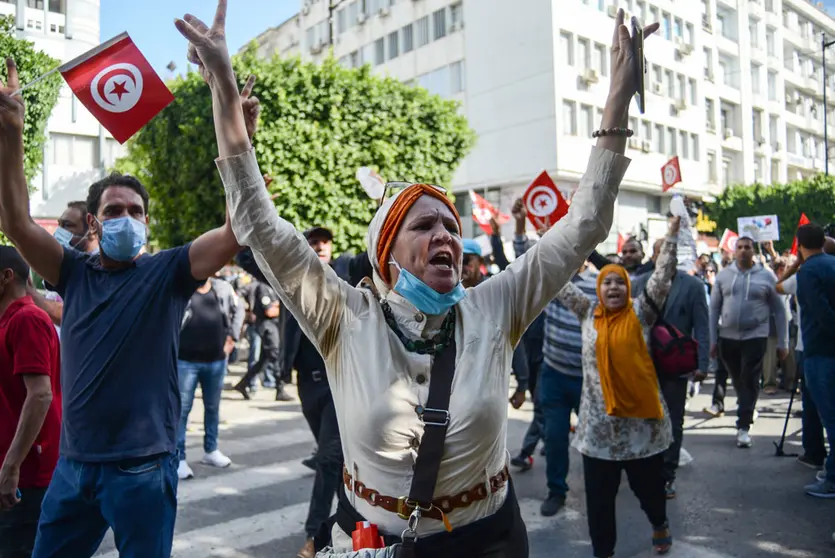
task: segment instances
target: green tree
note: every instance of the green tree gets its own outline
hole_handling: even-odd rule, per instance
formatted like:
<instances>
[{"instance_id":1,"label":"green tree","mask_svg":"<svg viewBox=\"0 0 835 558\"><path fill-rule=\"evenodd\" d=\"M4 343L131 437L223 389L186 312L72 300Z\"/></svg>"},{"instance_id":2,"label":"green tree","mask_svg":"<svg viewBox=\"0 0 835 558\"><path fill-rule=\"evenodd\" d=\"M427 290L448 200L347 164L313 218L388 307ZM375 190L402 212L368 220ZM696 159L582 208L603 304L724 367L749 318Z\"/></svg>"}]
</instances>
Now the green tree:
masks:
<instances>
[{"instance_id":1,"label":"green tree","mask_svg":"<svg viewBox=\"0 0 835 558\"><path fill-rule=\"evenodd\" d=\"M804 212L812 222L823 225L835 222L835 178L819 174L807 180L800 180L785 184L767 186L760 184L731 186L722 193L715 202L707 206L707 212L718 224L717 234L721 234L725 228L737 231L737 218L741 217L763 215L777 215L780 229L780 241L775 243L775 248L783 250L791 247L800 216Z\"/></svg>"},{"instance_id":2,"label":"green tree","mask_svg":"<svg viewBox=\"0 0 835 558\"><path fill-rule=\"evenodd\" d=\"M282 216L302 229L315 224L328 226L336 230L336 250L363 250L364 234L377 206L362 190L354 175L360 166L374 167L386 179L448 184L457 165L476 140L457 104L396 80L373 76L369 68L344 69L331 57L318 66L295 59L259 59L252 47L232 60L241 85L250 73L258 77L254 93L261 101L262 113L254 147L262 171L275 178L270 188ZM136 174L147 186L152 198L152 233L160 247L180 244L224 222L224 192L213 160L217 156L209 90L196 73L191 73L169 84L177 99L131 140L127 155L116 164L121 171Z\"/></svg>"},{"instance_id":3,"label":"green tree","mask_svg":"<svg viewBox=\"0 0 835 558\"><path fill-rule=\"evenodd\" d=\"M26 115L23 134L25 159L24 166L26 181L30 182L39 171L42 163L47 121L57 101L61 80L60 75L54 74L25 90L22 94L26 107ZM26 84L58 66L61 62L36 49L32 43L15 37L14 16L0 16L0 50L4 57L13 57L18 68L21 86ZM7 78L4 64L0 64L0 73L4 82ZM0 244L5 243L5 238L0 232Z\"/></svg>"}]
</instances>

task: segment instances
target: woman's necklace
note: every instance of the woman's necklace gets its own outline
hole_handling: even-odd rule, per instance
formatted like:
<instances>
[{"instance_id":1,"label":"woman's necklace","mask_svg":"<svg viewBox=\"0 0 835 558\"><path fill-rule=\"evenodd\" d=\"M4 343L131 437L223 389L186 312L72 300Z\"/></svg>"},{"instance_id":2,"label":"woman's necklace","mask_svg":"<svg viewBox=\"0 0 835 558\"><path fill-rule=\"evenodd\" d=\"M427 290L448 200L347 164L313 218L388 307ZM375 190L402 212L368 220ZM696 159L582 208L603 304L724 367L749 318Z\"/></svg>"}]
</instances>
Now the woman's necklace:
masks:
<instances>
[{"instance_id":1,"label":"woman's necklace","mask_svg":"<svg viewBox=\"0 0 835 558\"><path fill-rule=\"evenodd\" d=\"M456 311L454 306L450 309L441 326L439 331L432 339L426 340L413 340L406 337L397 324L390 306L387 301L381 300L380 302L386 322L390 328L397 336L405 347L407 351L419 354L425 354L434 355L439 353L450 344L453 338L454 332Z\"/></svg>"}]
</instances>

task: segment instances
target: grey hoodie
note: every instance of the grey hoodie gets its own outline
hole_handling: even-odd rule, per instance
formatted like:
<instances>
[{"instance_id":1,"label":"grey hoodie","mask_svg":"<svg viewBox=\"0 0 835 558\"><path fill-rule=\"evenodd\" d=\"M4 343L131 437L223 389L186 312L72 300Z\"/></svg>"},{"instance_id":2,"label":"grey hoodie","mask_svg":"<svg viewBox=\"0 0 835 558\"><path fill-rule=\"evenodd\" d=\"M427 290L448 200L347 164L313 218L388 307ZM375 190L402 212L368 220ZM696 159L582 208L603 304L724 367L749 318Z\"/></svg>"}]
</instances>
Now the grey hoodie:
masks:
<instances>
[{"instance_id":1,"label":"grey hoodie","mask_svg":"<svg viewBox=\"0 0 835 558\"><path fill-rule=\"evenodd\" d=\"M773 274L761 266L756 264L749 270L743 271L734 263L718 273L711 295L710 306L710 329L711 343L715 344L718 338L737 340L745 340L769 337L770 327L770 319L773 315L776 327L778 340L777 347L783 349L788 348L788 329L787 316L784 303L775 288L776 280Z\"/></svg>"}]
</instances>

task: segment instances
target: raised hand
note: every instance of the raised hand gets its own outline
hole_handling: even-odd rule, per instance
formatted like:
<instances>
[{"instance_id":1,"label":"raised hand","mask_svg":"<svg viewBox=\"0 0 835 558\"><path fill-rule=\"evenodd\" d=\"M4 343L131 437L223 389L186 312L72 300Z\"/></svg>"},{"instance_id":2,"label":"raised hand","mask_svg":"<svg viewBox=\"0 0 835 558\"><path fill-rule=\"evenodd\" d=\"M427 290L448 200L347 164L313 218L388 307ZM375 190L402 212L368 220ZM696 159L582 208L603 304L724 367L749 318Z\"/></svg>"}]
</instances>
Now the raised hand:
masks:
<instances>
[{"instance_id":1,"label":"raised hand","mask_svg":"<svg viewBox=\"0 0 835 558\"><path fill-rule=\"evenodd\" d=\"M669 222L668 232L669 236L677 236L679 232L681 223L681 216L676 216L671 218Z\"/></svg>"},{"instance_id":2,"label":"raised hand","mask_svg":"<svg viewBox=\"0 0 835 558\"><path fill-rule=\"evenodd\" d=\"M257 130L258 120L261 110L260 100L254 96L250 96L256 80L255 75L250 75L247 80L240 94L241 100L241 107L243 112L247 134L250 140L253 138Z\"/></svg>"},{"instance_id":3,"label":"raised hand","mask_svg":"<svg viewBox=\"0 0 835 558\"><path fill-rule=\"evenodd\" d=\"M197 65L201 75L210 87L217 85L220 79L235 79L226 42L225 27L227 0L219 0L214 20L210 28L198 18L190 14L186 14L183 19L175 19L175 26L182 35L189 41L188 60Z\"/></svg>"},{"instance_id":4,"label":"raised hand","mask_svg":"<svg viewBox=\"0 0 835 558\"><path fill-rule=\"evenodd\" d=\"M634 58L632 46L632 38L628 29L624 22L625 15L623 9L618 9L611 50L611 75L609 96L607 107L611 104L613 110L628 112L629 104L637 91L638 84L637 77L637 62ZM659 23L655 22L644 27L643 32L645 40L659 29Z\"/></svg>"},{"instance_id":5,"label":"raised hand","mask_svg":"<svg viewBox=\"0 0 835 558\"><path fill-rule=\"evenodd\" d=\"M7 82L3 83L0 79L0 131L5 135L21 137L24 124L25 107L22 98L19 94L12 96L19 88L19 79L16 64L12 58L6 58L7 76Z\"/></svg>"}]
</instances>

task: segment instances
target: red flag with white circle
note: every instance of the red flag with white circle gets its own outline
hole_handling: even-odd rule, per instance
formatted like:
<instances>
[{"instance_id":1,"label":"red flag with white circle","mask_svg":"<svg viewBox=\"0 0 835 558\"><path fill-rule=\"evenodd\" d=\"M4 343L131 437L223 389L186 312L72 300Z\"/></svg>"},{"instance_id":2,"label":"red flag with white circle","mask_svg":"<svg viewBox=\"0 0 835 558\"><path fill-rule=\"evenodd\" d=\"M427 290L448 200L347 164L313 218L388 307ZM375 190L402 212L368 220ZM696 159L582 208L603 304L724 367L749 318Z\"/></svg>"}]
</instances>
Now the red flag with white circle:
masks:
<instances>
[{"instance_id":1,"label":"red flag with white circle","mask_svg":"<svg viewBox=\"0 0 835 558\"><path fill-rule=\"evenodd\" d=\"M719 246L720 250L730 252L735 252L735 250L738 238L738 234L730 229L725 229L720 242Z\"/></svg>"},{"instance_id":2,"label":"red flag with white circle","mask_svg":"<svg viewBox=\"0 0 835 558\"><path fill-rule=\"evenodd\" d=\"M471 199L472 209L472 215L474 220L487 235L492 235L491 218L495 218L500 226L510 221L510 216L502 213L491 204L484 198L470 189L469 194Z\"/></svg>"},{"instance_id":3,"label":"red flag with white circle","mask_svg":"<svg viewBox=\"0 0 835 558\"><path fill-rule=\"evenodd\" d=\"M528 218L537 230L551 227L568 213L568 204L547 171L543 171L528 187L523 197L523 201Z\"/></svg>"},{"instance_id":4,"label":"red flag with white circle","mask_svg":"<svg viewBox=\"0 0 835 558\"><path fill-rule=\"evenodd\" d=\"M665 192L681 181L681 174L678 156L675 156L664 165L661 170L662 171L663 191Z\"/></svg>"},{"instance_id":5,"label":"red flag with white circle","mask_svg":"<svg viewBox=\"0 0 835 558\"><path fill-rule=\"evenodd\" d=\"M59 71L79 100L101 124L120 144L124 143L163 109L173 101L174 97L126 32L121 34L61 66Z\"/></svg>"}]
</instances>

